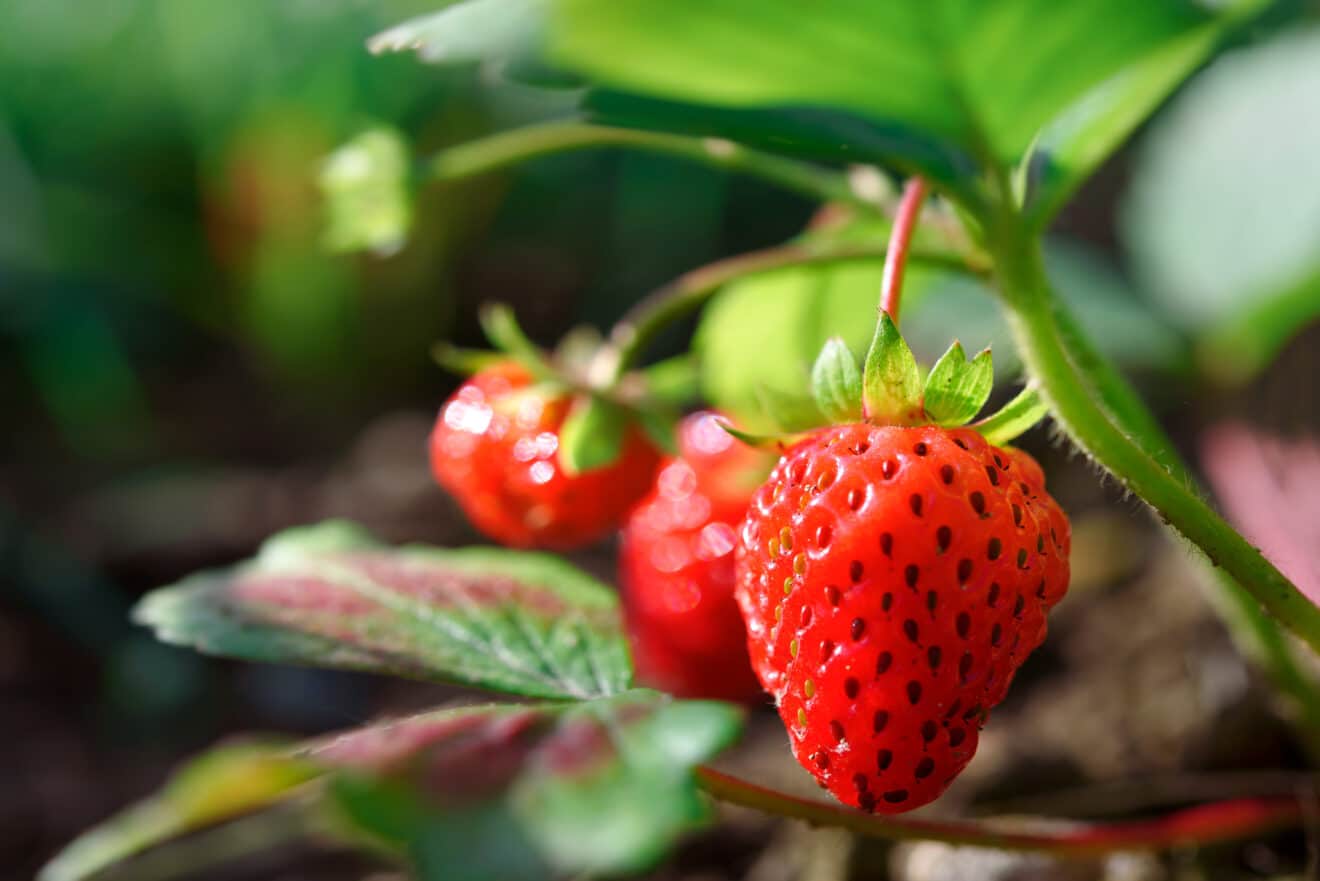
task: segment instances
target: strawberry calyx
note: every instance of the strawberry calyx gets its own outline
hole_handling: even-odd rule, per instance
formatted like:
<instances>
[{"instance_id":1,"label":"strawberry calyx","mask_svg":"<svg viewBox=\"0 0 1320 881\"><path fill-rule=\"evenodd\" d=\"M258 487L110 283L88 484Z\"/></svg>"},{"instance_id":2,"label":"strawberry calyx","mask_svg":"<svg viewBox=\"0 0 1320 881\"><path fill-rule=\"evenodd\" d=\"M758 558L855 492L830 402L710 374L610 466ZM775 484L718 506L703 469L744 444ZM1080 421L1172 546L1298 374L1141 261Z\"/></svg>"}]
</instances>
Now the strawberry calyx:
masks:
<instances>
[{"instance_id":1,"label":"strawberry calyx","mask_svg":"<svg viewBox=\"0 0 1320 881\"><path fill-rule=\"evenodd\" d=\"M946 428L969 426L998 446L1009 442L1036 424L1048 411L1032 384L997 411L973 422L988 401L993 385L993 362L988 348L969 359L960 342L955 340L928 371L923 371L889 314L881 311L873 340L861 367L840 337L827 340L812 368L810 378L814 412L804 420L800 403L786 412L772 400L765 401L765 409L783 429L777 434L753 435L726 424L724 428L744 443L761 447L786 449L808 431L831 425L857 422L905 427L935 425Z\"/></svg>"},{"instance_id":2,"label":"strawberry calyx","mask_svg":"<svg viewBox=\"0 0 1320 881\"><path fill-rule=\"evenodd\" d=\"M594 366L605 343L594 328L577 328L567 333L552 353L534 344L519 325L511 308L504 304L490 304L479 312L480 325L494 350L463 349L441 341L432 347L432 357L441 367L461 375L471 375L503 363L516 362L532 377L532 384L514 394L506 404L513 407L521 396L569 398L568 413L561 427L557 455L564 472L571 475L608 466L620 458L630 426L637 425L657 447L669 452L675 451L674 429L680 406L689 395L692 385L690 365L673 360L618 376L604 376Z\"/></svg>"}]
</instances>

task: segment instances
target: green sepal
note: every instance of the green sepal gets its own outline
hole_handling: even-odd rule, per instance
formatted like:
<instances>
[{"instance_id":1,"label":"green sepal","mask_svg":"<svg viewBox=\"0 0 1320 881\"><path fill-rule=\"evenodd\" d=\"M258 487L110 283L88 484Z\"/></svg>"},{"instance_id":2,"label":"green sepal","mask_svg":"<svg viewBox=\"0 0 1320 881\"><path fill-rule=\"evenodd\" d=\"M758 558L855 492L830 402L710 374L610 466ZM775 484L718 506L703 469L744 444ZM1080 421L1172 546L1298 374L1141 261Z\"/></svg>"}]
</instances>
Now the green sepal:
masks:
<instances>
[{"instance_id":1,"label":"green sepal","mask_svg":"<svg viewBox=\"0 0 1320 881\"><path fill-rule=\"evenodd\" d=\"M863 411L866 419L875 423L905 425L922 421L921 392L921 376L915 357L888 314L881 312L870 348L866 356L862 381Z\"/></svg>"},{"instance_id":2,"label":"green sepal","mask_svg":"<svg viewBox=\"0 0 1320 881\"><path fill-rule=\"evenodd\" d=\"M469 376L509 360L507 355L493 351L461 348L444 341L433 344L430 351L431 359L444 369L459 375Z\"/></svg>"},{"instance_id":3,"label":"green sepal","mask_svg":"<svg viewBox=\"0 0 1320 881\"><path fill-rule=\"evenodd\" d=\"M1016 396L997 411L972 425L990 443L998 446L1008 443L1032 427L1049 413L1049 406L1033 385L1028 385Z\"/></svg>"},{"instance_id":4,"label":"green sepal","mask_svg":"<svg viewBox=\"0 0 1320 881\"><path fill-rule=\"evenodd\" d=\"M723 430L740 442L754 448L778 451L784 450L794 442L795 436L791 434L776 434L770 435L756 434L742 430L721 418L718 423Z\"/></svg>"},{"instance_id":5,"label":"green sepal","mask_svg":"<svg viewBox=\"0 0 1320 881\"><path fill-rule=\"evenodd\" d=\"M924 395L924 408L929 418L937 424L948 427L963 425L975 417L988 400L993 384L993 369L990 349L985 349L968 362L960 342L955 341L933 367L926 381Z\"/></svg>"},{"instance_id":6,"label":"green sepal","mask_svg":"<svg viewBox=\"0 0 1320 881\"><path fill-rule=\"evenodd\" d=\"M595 395L580 395L574 398L570 410L561 427L558 453L560 464L567 474L572 475L602 467L613 462L619 457L629 423L629 413L622 407Z\"/></svg>"},{"instance_id":7,"label":"green sepal","mask_svg":"<svg viewBox=\"0 0 1320 881\"><path fill-rule=\"evenodd\" d=\"M844 341L839 336L827 340L812 368L811 379L813 397L821 412L832 422L850 422L860 420L862 415L862 376L854 357Z\"/></svg>"},{"instance_id":8,"label":"green sepal","mask_svg":"<svg viewBox=\"0 0 1320 881\"><path fill-rule=\"evenodd\" d=\"M485 306L479 312L479 320L483 330L492 345L527 368L537 379L554 382L560 381L558 373L548 361L544 352L527 337L519 325L509 305L497 303Z\"/></svg>"}]
</instances>

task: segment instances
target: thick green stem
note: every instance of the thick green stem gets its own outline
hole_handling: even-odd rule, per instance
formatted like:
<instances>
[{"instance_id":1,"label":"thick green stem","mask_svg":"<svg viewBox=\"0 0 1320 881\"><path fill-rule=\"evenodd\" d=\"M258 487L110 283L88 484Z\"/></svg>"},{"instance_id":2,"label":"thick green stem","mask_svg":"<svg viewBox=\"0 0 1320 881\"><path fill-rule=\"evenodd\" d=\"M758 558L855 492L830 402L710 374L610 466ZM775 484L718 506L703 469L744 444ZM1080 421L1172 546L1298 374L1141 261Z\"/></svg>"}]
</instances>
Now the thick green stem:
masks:
<instances>
[{"instance_id":1,"label":"thick green stem","mask_svg":"<svg viewBox=\"0 0 1320 881\"><path fill-rule=\"evenodd\" d=\"M1175 812L1152 819L1106 824L1070 824L1062 829L1056 825L1044 828L984 821L941 821L886 817L790 796L705 767L698 769L698 781L705 790L722 801L818 825L843 828L862 836L894 840L925 840L1012 850L1037 851L1068 857L1092 856L1119 850L1159 850L1245 839L1301 823L1304 810L1295 798L1248 799L1218 802Z\"/></svg>"},{"instance_id":2,"label":"thick green stem","mask_svg":"<svg viewBox=\"0 0 1320 881\"><path fill-rule=\"evenodd\" d=\"M461 179L547 155L590 148L622 147L667 155L759 177L814 200L841 202L876 211L878 206L853 190L844 174L826 168L757 151L723 139L702 138L594 125L580 122L550 122L519 128L446 149L422 163L422 176L435 180Z\"/></svg>"},{"instance_id":3,"label":"thick green stem","mask_svg":"<svg viewBox=\"0 0 1320 881\"><path fill-rule=\"evenodd\" d=\"M1209 596L1241 651L1269 676L1283 703L1283 711L1295 724L1300 740L1314 764L1320 765L1320 688L1301 666L1295 649L1278 625L1245 589L1221 568L1213 570L1214 584L1208 585ZM1087 338L1064 303L1056 298L1053 313L1067 351L1079 371L1084 375L1116 423L1152 458L1183 484L1192 487L1194 480L1170 438L1123 377Z\"/></svg>"},{"instance_id":4,"label":"thick green stem","mask_svg":"<svg viewBox=\"0 0 1320 881\"><path fill-rule=\"evenodd\" d=\"M1320 611L1294 585L1213 510L1192 488L1190 478L1167 438L1121 378L1085 340L1077 326L1061 312L1045 275L1038 241L1021 233L1014 217L1002 225L995 246L996 276L1008 309L1009 320L1023 358L1061 426L1075 442L1130 490L1148 502L1165 522L1203 550L1213 564L1223 569L1232 580L1222 579L1228 602L1222 604L1243 620L1234 630L1252 635L1278 681L1285 684L1309 722L1317 718L1313 689L1287 654L1287 646L1260 612L1257 603L1315 648L1320 648Z\"/></svg>"}]
</instances>

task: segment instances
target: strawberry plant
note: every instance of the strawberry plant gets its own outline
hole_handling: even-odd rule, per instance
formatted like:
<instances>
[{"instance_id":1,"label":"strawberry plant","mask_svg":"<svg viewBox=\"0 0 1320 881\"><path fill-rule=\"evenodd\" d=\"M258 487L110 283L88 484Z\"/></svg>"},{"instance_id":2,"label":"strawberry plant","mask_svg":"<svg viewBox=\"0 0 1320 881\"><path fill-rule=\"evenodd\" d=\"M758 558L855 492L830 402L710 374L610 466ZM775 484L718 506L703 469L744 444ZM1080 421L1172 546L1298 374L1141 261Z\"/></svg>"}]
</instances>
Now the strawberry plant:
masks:
<instances>
[{"instance_id":1,"label":"strawberry plant","mask_svg":"<svg viewBox=\"0 0 1320 881\"><path fill-rule=\"evenodd\" d=\"M788 244L702 266L640 301L605 337L575 331L550 353L533 344L503 306L483 313L492 352L437 346L437 360L469 378L440 409L428 450L434 474L480 531L505 548L390 548L342 521L273 536L252 560L150 593L135 616L167 642L244 660L341 668L443 682L520 699L446 707L309 742L224 745L183 769L159 794L79 838L45 868L44 881L95 878L122 861L149 861L178 837L192 867L233 850L223 829L263 822L271 837L309 836L366 848L437 880L610 876L647 870L721 801L886 839L924 839L1073 855L1227 841L1299 823L1306 811L1294 796L1237 798L1123 824L1029 825L890 817L935 800L974 757L981 732L1069 586L1070 525L1037 463L1011 442L1042 419L1160 518L1214 572L1212 600L1242 649L1270 679L1304 749L1320 755L1320 693L1305 656L1320 646L1320 609L1207 503L1169 438L1108 356L1123 340L1093 337L1086 312L1056 290L1043 233L1074 192L1179 85L1259 24L1267 4L1254 0L1200 6L1179 0L942 0L924 5L898 0L464 0L375 37L374 50L411 49L433 64L479 63L527 86L562 90L575 115L450 148L412 164L403 135L378 129L343 147L324 168L333 245L391 251L405 238L417 189L557 152L604 147L654 152L761 178L821 203L817 222ZM1016 395L988 415L995 364L943 334L944 355L923 369L898 324L935 271L997 304L1026 380ZM736 742L757 682L773 697L793 753L835 800L807 800L706 764ZM1311 311L1306 284L1275 280L1283 290L1236 378L1258 366ZM621 530L622 606L614 590L548 552L582 548ZM661 331L698 314L693 353L646 364ZM799 345L804 325L829 329L818 352ZM1222 352L1240 338L1221 326L1206 351ZM679 420L699 397L721 414ZM958 315L935 312L941 333Z\"/></svg>"}]
</instances>

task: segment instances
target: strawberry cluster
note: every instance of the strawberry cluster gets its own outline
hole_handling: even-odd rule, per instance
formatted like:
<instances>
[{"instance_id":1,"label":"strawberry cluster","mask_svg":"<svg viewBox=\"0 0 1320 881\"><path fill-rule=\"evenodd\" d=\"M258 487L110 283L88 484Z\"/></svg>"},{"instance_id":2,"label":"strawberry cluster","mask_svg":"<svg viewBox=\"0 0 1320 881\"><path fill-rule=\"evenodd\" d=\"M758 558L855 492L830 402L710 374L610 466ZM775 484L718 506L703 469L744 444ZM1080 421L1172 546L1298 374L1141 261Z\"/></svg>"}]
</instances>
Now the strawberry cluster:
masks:
<instances>
[{"instance_id":1,"label":"strawberry cluster","mask_svg":"<svg viewBox=\"0 0 1320 881\"><path fill-rule=\"evenodd\" d=\"M915 360L887 313L882 315L862 369L840 340L828 342L811 372L816 426L772 441L781 453L777 464L708 412L680 422L676 456L664 460L642 427L655 428L646 411L607 390L585 386L506 333L519 357L487 363L443 406L430 441L433 471L479 529L504 544L565 550L584 546L623 526L618 572L640 681L683 696L749 700L763 689L773 695L798 761L841 801L864 810L891 813L909 810L936 799L973 757L986 716L1003 698L1021 663L1046 637L1046 614L1067 592L1069 520L1046 491L1043 471L1029 455L1001 444L1040 418L1029 389L996 414L968 427L989 396L993 376L988 350L969 361L956 342L923 380Z\"/></svg>"}]
</instances>

